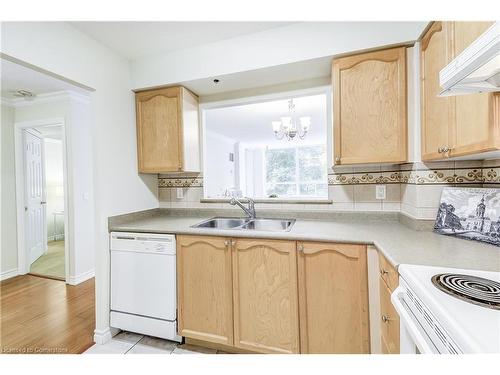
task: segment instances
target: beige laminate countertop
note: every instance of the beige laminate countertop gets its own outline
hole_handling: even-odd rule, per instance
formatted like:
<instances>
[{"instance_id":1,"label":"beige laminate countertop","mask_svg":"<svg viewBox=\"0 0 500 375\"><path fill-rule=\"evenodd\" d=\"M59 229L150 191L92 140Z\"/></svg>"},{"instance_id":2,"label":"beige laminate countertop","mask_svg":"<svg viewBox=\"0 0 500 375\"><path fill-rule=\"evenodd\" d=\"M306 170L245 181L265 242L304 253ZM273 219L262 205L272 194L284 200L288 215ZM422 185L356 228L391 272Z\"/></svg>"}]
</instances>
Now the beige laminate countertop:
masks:
<instances>
[{"instance_id":1,"label":"beige laminate countertop","mask_svg":"<svg viewBox=\"0 0 500 375\"><path fill-rule=\"evenodd\" d=\"M416 231L402 224L396 220L365 220L361 217L354 219L303 220L299 218L289 232L275 232L248 230L228 230L191 228L191 226L210 217L176 216L161 214L140 216L131 213L130 220L122 215L118 224L110 222L109 231L180 234L222 236L231 237L262 238L293 240L373 244L396 267L402 264L413 264L493 271L500 272L500 247L436 234L429 231Z\"/></svg>"}]
</instances>

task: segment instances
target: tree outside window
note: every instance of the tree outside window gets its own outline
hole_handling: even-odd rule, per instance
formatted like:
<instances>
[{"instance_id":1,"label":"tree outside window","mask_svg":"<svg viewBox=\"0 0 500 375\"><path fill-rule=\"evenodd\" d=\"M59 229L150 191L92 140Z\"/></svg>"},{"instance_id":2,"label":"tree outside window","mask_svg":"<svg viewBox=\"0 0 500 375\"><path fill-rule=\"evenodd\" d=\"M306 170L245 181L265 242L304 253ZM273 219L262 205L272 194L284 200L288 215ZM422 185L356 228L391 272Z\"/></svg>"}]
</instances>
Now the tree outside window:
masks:
<instances>
[{"instance_id":1,"label":"tree outside window","mask_svg":"<svg viewBox=\"0 0 500 375\"><path fill-rule=\"evenodd\" d=\"M326 157L326 145L310 145L308 146L299 146L292 148L277 148L267 149L265 153L265 189L267 197L290 198L327 198L328 194Z\"/></svg>"}]
</instances>

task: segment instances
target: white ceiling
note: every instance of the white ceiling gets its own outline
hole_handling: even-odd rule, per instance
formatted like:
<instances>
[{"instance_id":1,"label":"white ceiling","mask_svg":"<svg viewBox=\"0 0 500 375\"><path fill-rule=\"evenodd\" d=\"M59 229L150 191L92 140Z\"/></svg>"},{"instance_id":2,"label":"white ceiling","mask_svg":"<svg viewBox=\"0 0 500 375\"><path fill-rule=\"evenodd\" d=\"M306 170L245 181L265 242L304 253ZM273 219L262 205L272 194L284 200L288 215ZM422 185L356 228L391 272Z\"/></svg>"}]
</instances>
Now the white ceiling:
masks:
<instances>
[{"instance_id":1,"label":"white ceiling","mask_svg":"<svg viewBox=\"0 0 500 375\"><path fill-rule=\"evenodd\" d=\"M19 90L26 90L38 95L61 91L75 91L81 93L88 93L86 90L61 80L8 60L0 59L0 84L1 88L0 93L2 98L11 99L17 98L12 94Z\"/></svg>"},{"instance_id":2,"label":"white ceiling","mask_svg":"<svg viewBox=\"0 0 500 375\"><path fill-rule=\"evenodd\" d=\"M291 22L70 22L73 26L123 56L131 60L149 55L169 52L215 42L291 24Z\"/></svg>"},{"instance_id":3,"label":"white ceiling","mask_svg":"<svg viewBox=\"0 0 500 375\"><path fill-rule=\"evenodd\" d=\"M206 130L212 132L231 138L236 142L241 142L271 145L279 144L287 144L287 140L276 141L273 132L271 122L273 121L280 120L280 117L288 115L288 99L272 101L234 106L222 108L207 109L205 113L206 125ZM295 110L297 118L303 116L311 116L311 129L305 140L297 140L304 144L319 143L324 142L326 138L327 120L327 110L326 95L317 95L294 98Z\"/></svg>"}]
</instances>

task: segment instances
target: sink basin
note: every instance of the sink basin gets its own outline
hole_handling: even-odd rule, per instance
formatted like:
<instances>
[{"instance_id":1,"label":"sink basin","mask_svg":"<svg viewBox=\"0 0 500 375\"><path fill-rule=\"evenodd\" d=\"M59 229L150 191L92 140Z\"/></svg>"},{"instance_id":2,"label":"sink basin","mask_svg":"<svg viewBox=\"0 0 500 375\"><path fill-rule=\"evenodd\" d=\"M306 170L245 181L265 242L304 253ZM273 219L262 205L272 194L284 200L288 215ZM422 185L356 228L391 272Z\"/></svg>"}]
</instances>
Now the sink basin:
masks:
<instances>
[{"instance_id":1,"label":"sink basin","mask_svg":"<svg viewBox=\"0 0 500 375\"><path fill-rule=\"evenodd\" d=\"M295 219L272 219L258 218L254 219L246 218L231 218L215 217L192 226L194 228L232 229L248 230L269 231L289 231L295 222Z\"/></svg>"},{"instance_id":2,"label":"sink basin","mask_svg":"<svg viewBox=\"0 0 500 375\"><path fill-rule=\"evenodd\" d=\"M195 225L192 227L199 228L204 228L225 229L232 229L238 227L240 227L248 222L251 219L241 218L221 218L217 217L215 218L209 219Z\"/></svg>"},{"instance_id":3,"label":"sink basin","mask_svg":"<svg viewBox=\"0 0 500 375\"><path fill-rule=\"evenodd\" d=\"M253 219L248 222L241 227L241 229L255 230L264 231L289 231L294 223L296 219Z\"/></svg>"}]
</instances>

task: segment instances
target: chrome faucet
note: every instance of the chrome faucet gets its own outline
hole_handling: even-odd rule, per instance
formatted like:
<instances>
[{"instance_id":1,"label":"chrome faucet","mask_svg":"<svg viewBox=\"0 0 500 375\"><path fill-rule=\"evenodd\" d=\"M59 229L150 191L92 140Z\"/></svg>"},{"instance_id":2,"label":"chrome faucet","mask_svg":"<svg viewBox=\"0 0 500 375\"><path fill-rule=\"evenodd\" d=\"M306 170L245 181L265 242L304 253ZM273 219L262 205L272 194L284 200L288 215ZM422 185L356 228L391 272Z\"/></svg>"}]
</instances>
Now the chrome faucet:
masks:
<instances>
[{"instance_id":1,"label":"chrome faucet","mask_svg":"<svg viewBox=\"0 0 500 375\"><path fill-rule=\"evenodd\" d=\"M230 201L231 206L232 205L238 205L246 214L249 218L254 219L256 218L255 205L255 201L251 198L246 197L244 198L248 200L248 208L244 206L242 202L237 199L233 197Z\"/></svg>"}]
</instances>

